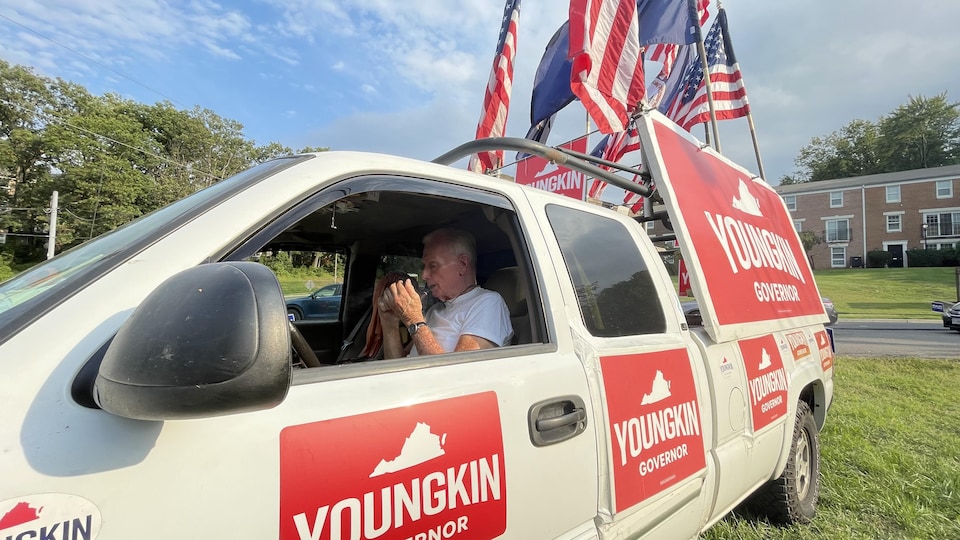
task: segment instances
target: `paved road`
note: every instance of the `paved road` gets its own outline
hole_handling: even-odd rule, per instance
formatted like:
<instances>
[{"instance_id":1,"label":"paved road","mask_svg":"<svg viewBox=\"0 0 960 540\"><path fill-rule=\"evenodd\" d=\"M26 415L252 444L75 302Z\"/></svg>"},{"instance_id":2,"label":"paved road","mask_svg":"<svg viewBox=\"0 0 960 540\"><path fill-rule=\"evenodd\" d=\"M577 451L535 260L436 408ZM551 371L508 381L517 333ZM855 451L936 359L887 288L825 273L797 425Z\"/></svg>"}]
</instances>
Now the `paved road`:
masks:
<instances>
[{"instance_id":1,"label":"paved road","mask_svg":"<svg viewBox=\"0 0 960 540\"><path fill-rule=\"evenodd\" d=\"M944 328L939 321L887 321L842 319L833 327L837 354L859 356L909 356L925 358L947 358L960 360L960 333Z\"/></svg>"}]
</instances>

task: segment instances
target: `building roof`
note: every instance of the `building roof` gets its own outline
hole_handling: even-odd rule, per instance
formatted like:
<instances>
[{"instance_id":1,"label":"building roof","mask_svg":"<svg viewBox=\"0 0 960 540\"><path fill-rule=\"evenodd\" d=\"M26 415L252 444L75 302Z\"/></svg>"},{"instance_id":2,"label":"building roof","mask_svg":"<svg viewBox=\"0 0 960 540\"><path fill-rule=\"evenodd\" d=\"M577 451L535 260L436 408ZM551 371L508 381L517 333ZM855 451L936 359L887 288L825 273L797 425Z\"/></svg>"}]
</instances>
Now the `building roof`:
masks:
<instances>
[{"instance_id":1,"label":"building roof","mask_svg":"<svg viewBox=\"0 0 960 540\"><path fill-rule=\"evenodd\" d=\"M950 166L935 167L853 177L777 186L776 191L782 195L817 192L866 186L875 186L916 181L933 181L960 178L960 165L948 165Z\"/></svg>"}]
</instances>

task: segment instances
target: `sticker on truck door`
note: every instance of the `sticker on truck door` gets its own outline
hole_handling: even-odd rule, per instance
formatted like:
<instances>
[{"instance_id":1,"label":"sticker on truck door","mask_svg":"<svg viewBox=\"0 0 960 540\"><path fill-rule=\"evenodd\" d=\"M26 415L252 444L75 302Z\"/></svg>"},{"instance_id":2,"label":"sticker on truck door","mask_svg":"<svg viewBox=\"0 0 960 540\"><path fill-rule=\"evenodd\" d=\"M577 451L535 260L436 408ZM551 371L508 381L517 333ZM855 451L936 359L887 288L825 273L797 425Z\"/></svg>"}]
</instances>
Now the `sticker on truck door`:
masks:
<instances>
[{"instance_id":1,"label":"sticker on truck door","mask_svg":"<svg viewBox=\"0 0 960 540\"><path fill-rule=\"evenodd\" d=\"M787 376L774 336L768 335L758 338L738 341L747 374L754 431L760 430L786 414L788 385Z\"/></svg>"},{"instance_id":2,"label":"sticker on truck door","mask_svg":"<svg viewBox=\"0 0 960 540\"><path fill-rule=\"evenodd\" d=\"M455 538L459 540L494 538L506 530L506 479L498 402L494 391L284 428L280 435L280 539L314 540L367 538L402 539Z\"/></svg>"},{"instance_id":3,"label":"sticker on truck door","mask_svg":"<svg viewBox=\"0 0 960 540\"><path fill-rule=\"evenodd\" d=\"M98 507L86 499L75 495L58 493L43 493L23 496L0 501L0 539L7 540L61 539L80 540L93 540L99 535L101 524L101 516Z\"/></svg>"},{"instance_id":4,"label":"sticker on truck door","mask_svg":"<svg viewBox=\"0 0 960 540\"><path fill-rule=\"evenodd\" d=\"M602 357L600 361L609 419L616 508L618 512L637 504L695 474L706 467L698 398L688 355L685 349L642 354Z\"/></svg>"}]
</instances>

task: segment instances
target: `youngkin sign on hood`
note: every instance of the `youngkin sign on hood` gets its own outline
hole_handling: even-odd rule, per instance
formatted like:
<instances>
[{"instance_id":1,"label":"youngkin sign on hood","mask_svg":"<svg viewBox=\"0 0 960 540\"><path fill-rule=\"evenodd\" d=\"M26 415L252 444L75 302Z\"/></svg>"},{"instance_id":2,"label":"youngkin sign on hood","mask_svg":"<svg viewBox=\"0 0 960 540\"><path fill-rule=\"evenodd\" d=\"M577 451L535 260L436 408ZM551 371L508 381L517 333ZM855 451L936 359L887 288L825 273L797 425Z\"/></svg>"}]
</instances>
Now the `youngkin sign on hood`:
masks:
<instances>
[{"instance_id":1,"label":"youngkin sign on hood","mask_svg":"<svg viewBox=\"0 0 960 540\"><path fill-rule=\"evenodd\" d=\"M800 241L783 200L766 182L708 148L702 148L699 142L657 111L644 114L638 126L651 173L667 208L690 276L691 285L699 301L704 326L714 340L721 342L827 321L817 287Z\"/></svg>"},{"instance_id":2,"label":"youngkin sign on hood","mask_svg":"<svg viewBox=\"0 0 960 540\"><path fill-rule=\"evenodd\" d=\"M532 156L520 161L517 165L516 184L527 185L580 200L584 200L585 187L588 177L583 173L556 164L538 156ZM587 152L587 137L582 137L560 146L583 153Z\"/></svg>"}]
</instances>

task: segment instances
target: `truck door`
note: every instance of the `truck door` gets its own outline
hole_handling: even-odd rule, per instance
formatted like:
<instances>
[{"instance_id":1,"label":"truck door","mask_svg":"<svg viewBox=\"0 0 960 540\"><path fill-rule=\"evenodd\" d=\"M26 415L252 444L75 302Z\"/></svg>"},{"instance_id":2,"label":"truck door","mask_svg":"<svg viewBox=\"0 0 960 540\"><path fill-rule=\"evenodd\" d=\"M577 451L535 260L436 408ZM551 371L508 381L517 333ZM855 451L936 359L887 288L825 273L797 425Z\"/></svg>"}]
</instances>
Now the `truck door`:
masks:
<instances>
[{"instance_id":1,"label":"truck door","mask_svg":"<svg viewBox=\"0 0 960 540\"><path fill-rule=\"evenodd\" d=\"M558 244L558 265L565 267L569 278L569 329L582 340L581 358L596 384L595 397L605 417L596 423L597 437L603 441L600 507L598 513L605 522L600 531L648 532L655 537L693 537L702 524L702 511L712 495L713 467L708 468L704 441L710 441L711 405L702 364L696 350L690 347L670 303L677 303L664 266L648 241L638 235L639 227L605 210L592 211L547 204L544 212Z\"/></svg>"},{"instance_id":2,"label":"truck door","mask_svg":"<svg viewBox=\"0 0 960 540\"><path fill-rule=\"evenodd\" d=\"M189 525L188 536L304 539L553 538L596 538L597 440L589 412L590 392L583 368L567 341L561 347L546 323L542 297L560 294L555 278L538 270L534 261L545 256L539 230L524 228L515 200L526 206L519 187L505 184L501 193L468 186L475 176L464 174L463 184L382 175L345 180L295 205L234 248L228 259L256 260L270 245L290 249L298 242L352 246L343 288L344 315L366 311L377 275L365 260L380 252L380 261L417 253L424 233L441 226L469 229L477 237L480 281L502 267L514 268L522 291L514 297L524 342L490 349L395 360L369 360L294 370L288 396L275 408L256 412L157 424L157 439L141 461L111 472L114 486L151 486L148 505L141 497L88 493L113 531L102 538L130 538L149 520L152 536L179 537ZM150 515L177 516L169 520L150 520ZM118 420L99 410L106 422ZM329 350L329 345L315 345L314 350Z\"/></svg>"}]
</instances>

